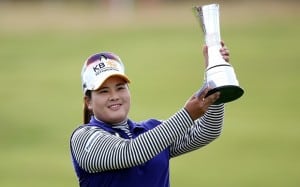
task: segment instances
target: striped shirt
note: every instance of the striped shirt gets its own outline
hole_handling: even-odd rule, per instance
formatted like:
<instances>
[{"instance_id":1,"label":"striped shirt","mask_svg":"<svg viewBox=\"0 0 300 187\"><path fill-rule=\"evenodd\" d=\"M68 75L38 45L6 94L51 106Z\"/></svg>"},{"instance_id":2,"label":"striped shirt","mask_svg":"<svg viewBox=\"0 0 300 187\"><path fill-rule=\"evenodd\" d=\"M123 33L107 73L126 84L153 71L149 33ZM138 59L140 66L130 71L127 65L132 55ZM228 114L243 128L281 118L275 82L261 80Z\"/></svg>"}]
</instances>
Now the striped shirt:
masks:
<instances>
[{"instance_id":1,"label":"striped shirt","mask_svg":"<svg viewBox=\"0 0 300 187\"><path fill-rule=\"evenodd\" d=\"M122 122L121 123L112 125L112 128L115 129L119 129L125 133L131 140L133 137L132 133L130 131L128 123L127 125L127 120Z\"/></svg>"},{"instance_id":2,"label":"striped shirt","mask_svg":"<svg viewBox=\"0 0 300 187\"><path fill-rule=\"evenodd\" d=\"M108 132L101 128L94 126L83 125L75 130L71 137L71 149L72 155L80 167L85 171L89 173L104 172L104 171L128 168L140 165L148 161L167 148L170 148L170 157L175 157L200 148L206 145L215 139L220 135L222 128L224 113L224 104L210 106L208 111L200 118L194 121L190 117L186 110L182 109L168 119L161 122L161 124L152 129L133 138L128 125L124 124L115 127L113 128L118 128L125 133L128 137L122 137L119 135Z\"/></svg>"}]
</instances>

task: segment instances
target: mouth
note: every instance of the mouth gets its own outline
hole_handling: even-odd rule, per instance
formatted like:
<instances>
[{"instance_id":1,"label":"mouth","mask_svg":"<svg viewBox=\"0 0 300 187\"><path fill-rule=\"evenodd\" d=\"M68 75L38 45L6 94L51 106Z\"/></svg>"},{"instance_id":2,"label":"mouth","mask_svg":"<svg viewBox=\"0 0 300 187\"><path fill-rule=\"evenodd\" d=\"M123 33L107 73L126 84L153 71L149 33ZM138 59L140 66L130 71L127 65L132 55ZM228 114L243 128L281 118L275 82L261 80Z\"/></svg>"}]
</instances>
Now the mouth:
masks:
<instances>
[{"instance_id":1,"label":"mouth","mask_svg":"<svg viewBox=\"0 0 300 187\"><path fill-rule=\"evenodd\" d=\"M119 104L111 104L113 105L109 105L108 108L115 111L119 109L121 109L119 108L123 105Z\"/></svg>"}]
</instances>

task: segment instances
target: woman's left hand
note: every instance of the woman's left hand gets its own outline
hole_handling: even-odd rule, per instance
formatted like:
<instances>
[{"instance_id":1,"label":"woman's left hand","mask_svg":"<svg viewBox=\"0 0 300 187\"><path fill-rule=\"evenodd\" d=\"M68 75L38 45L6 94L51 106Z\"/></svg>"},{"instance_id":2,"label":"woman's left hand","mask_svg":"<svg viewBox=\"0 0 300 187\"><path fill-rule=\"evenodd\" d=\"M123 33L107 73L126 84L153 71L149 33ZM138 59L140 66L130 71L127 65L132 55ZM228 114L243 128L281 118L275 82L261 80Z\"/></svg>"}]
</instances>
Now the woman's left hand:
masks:
<instances>
[{"instance_id":1,"label":"woman's left hand","mask_svg":"<svg viewBox=\"0 0 300 187\"><path fill-rule=\"evenodd\" d=\"M224 60L229 63L229 57L230 53L229 55L229 49L228 49L223 41L221 41L221 43L222 49L221 47L220 52Z\"/></svg>"},{"instance_id":2,"label":"woman's left hand","mask_svg":"<svg viewBox=\"0 0 300 187\"><path fill-rule=\"evenodd\" d=\"M222 41L220 42L222 47L221 46L220 53L225 61L229 63L229 58L230 60L229 55L230 57L229 50L226 46L224 42L225 41ZM203 53L205 65L206 69L208 66L208 49L207 45L204 45L203 49Z\"/></svg>"}]
</instances>

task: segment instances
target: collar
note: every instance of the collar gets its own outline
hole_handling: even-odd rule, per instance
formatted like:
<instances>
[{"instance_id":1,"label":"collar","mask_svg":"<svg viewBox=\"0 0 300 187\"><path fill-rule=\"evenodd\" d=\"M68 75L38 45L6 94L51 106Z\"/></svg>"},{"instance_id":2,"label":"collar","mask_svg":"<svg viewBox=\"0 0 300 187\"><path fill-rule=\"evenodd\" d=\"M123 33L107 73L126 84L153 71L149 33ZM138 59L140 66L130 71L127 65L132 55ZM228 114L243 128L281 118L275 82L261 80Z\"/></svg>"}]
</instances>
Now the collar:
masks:
<instances>
[{"instance_id":1,"label":"collar","mask_svg":"<svg viewBox=\"0 0 300 187\"><path fill-rule=\"evenodd\" d=\"M96 126L101 128L111 133L115 133L116 131L116 129L113 129L111 124L108 124L96 119L94 116L92 116L90 122L86 125L91 126ZM141 124L137 123L134 122L129 119L127 119L127 123L131 132L135 133L139 133L138 134L147 130L147 128Z\"/></svg>"}]
</instances>

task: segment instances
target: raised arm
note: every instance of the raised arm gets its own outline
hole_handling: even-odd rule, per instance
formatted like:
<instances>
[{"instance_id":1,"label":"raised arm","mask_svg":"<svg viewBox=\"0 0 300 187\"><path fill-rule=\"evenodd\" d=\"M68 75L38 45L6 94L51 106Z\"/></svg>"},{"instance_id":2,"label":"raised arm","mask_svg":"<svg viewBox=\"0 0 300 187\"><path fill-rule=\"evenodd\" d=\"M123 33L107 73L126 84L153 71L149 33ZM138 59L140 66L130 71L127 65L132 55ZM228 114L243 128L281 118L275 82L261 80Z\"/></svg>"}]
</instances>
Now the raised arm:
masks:
<instances>
[{"instance_id":1,"label":"raised arm","mask_svg":"<svg viewBox=\"0 0 300 187\"><path fill-rule=\"evenodd\" d=\"M177 139L171 146L170 150L171 152L171 157L175 157L180 155L200 148L210 143L218 137L221 133L223 121L224 113L224 106L225 105L222 104L218 105L211 105L208 110L204 115L204 116L196 120L194 124L186 133L186 134Z\"/></svg>"}]
</instances>

